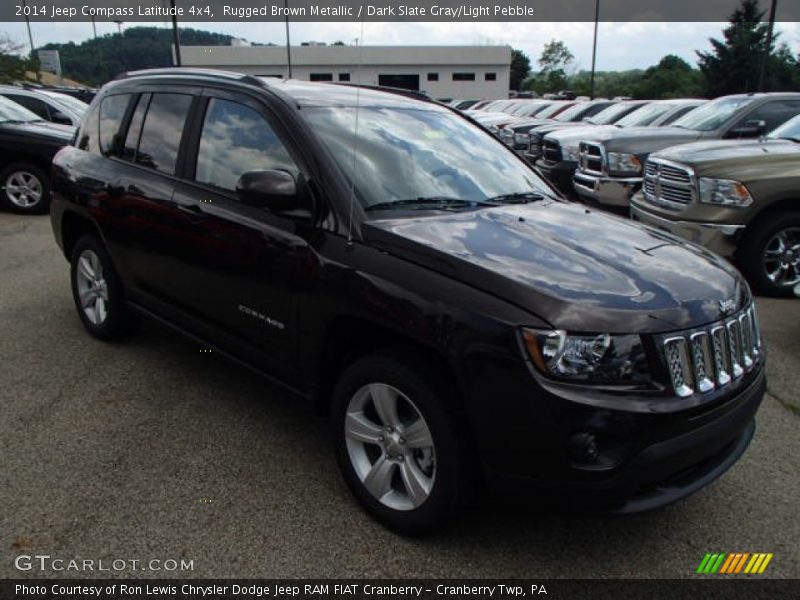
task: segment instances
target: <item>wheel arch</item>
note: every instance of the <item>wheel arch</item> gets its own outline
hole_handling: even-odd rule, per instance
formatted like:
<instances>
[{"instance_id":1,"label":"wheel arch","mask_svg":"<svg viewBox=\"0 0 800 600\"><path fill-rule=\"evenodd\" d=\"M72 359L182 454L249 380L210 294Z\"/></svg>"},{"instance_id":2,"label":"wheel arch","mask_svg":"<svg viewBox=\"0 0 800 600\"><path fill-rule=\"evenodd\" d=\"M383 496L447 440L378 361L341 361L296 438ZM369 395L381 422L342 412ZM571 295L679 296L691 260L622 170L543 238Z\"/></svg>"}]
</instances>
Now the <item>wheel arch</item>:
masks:
<instances>
[{"instance_id":1,"label":"wheel arch","mask_svg":"<svg viewBox=\"0 0 800 600\"><path fill-rule=\"evenodd\" d=\"M69 261L76 243L83 235L88 234L95 235L102 243L104 241L99 229L93 221L87 217L71 210L64 211L61 221L61 229L63 253Z\"/></svg>"}]
</instances>

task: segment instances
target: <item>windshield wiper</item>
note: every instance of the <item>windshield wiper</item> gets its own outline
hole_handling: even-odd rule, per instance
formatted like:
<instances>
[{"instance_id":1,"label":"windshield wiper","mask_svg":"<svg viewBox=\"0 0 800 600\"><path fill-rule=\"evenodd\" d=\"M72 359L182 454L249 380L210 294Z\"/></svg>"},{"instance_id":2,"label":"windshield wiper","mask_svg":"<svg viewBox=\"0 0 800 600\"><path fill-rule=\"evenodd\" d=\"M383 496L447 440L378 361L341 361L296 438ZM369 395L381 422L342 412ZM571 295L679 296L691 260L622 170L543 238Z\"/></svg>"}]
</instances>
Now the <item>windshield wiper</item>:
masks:
<instances>
[{"instance_id":1,"label":"windshield wiper","mask_svg":"<svg viewBox=\"0 0 800 600\"><path fill-rule=\"evenodd\" d=\"M546 196L537 192L521 192L519 193L513 193L495 196L487 199L487 203L498 204L525 204L536 201L544 200Z\"/></svg>"},{"instance_id":2,"label":"windshield wiper","mask_svg":"<svg viewBox=\"0 0 800 600\"><path fill-rule=\"evenodd\" d=\"M392 201L375 204L366 207L365 210L369 211L395 209L428 209L469 208L490 205L484 202L444 196L432 196L428 197L421 197L410 199Z\"/></svg>"}]
</instances>

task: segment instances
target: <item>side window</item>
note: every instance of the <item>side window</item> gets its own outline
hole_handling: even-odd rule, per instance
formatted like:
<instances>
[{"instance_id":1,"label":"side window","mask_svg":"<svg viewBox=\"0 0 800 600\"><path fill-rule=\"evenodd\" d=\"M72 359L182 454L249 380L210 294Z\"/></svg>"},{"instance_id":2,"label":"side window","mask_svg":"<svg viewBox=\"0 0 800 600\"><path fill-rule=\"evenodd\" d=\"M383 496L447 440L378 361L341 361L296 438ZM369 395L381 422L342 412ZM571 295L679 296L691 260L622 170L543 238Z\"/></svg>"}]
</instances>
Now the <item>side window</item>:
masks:
<instances>
[{"instance_id":1,"label":"side window","mask_svg":"<svg viewBox=\"0 0 800 600\"><path fill-rule=\"evenodd\" d=\"M30 110L43 119L49 121L51 118L47 104L40 99L29 96L13 94L3 94L9 99Z\"/></svg>"},{"instance_id":2,"label":"side window","mask_svg":"<svg viewBox=\"0 0 800 600\"><path fill-rule=\"evenodd\" d=\"M135 161L136 155L145 115L150 102L151 94L146 93L139 95L127 132L121 155L124 160Z\"/></svg>"},{"instance_id":3,"label":"side window","mask_svg":"<svg viewBox=\"0 0 800 600\"><path fill-rule=\"evenodd\" d=\"M100 152L98 140L99 130L99 103L93 103L83 120L77 135L77 148L95 154Z\"/></svg>"},{"instance_id":4,"label":"side window","mask_svg":"<svg viewBox=\"0 0 800 600\"><path fill-rule=\"evenodd\" d=\"M800 101L796 100L774 100L765 103L748 113L737 126L743 126L747 121L762 120L766 122L766 129L768 132L800 113Z\"/></svg>"},{"instance_id":5,"label":"side window","mask_svg":"<svg viewBox=\"0 0 800 600\"><path fill-rule=\"evenodd\" d=\"M170 174L174 174L184 125L192 102L192 96L183 94L157 93L152 95L145 118L135 158L136 163Z\"/></svg>"},{"instance_id":6,"label":"side window","mask_svg":"<svg viewBox=\"0 0 800 600\"><path fill-rule=\"evenodd\" d=\"M111 155L118 156L121 150L121 142L120 137L122 124L131 96L130 94L120 94L104 97L101 102L99 114L99 139L100 149L103 155L107 156Z\"/></svg>"},{"instance_id":7,"label":"side window","mask_svg":"<svg viewBox=\"0 0 800 600\"><path fill-rule=\"evenodd\" d=\"M262 115L247 106L226 100L212 99L208 106L205 117L198 150L195 178L198 182L212 185L225 190L235 190L237 181L243 173L255 170L278 169L286 170L297 176L299 170L281 141Z\"/></svg>"}]
</instances>

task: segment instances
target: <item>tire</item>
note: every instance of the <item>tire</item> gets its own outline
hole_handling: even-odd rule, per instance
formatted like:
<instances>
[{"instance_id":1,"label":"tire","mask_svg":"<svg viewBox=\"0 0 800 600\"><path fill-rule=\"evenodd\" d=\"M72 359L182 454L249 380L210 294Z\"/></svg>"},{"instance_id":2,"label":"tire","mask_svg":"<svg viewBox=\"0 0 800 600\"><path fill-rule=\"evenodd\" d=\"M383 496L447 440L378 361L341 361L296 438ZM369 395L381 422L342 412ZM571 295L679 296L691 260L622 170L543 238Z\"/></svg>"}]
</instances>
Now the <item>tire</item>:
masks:
<instances>
[{"instance_id":1,"label":"tire","mask_svg":"<svg viewBox=\"0 0 800 600\"><path fill-rule=\"evenodd\" d=\"M45 169L30 163L12 163L0 171L0 202L12 211L24 214L44 214L49 211L50 203L50 179Z\"/></svg>"},{"instance_id":2,"label":"tire","mask_svg":"<svg viewBox=\"0 0 800 600\"><path fill-rule=\"evenodd\" d=\"M443 527L458 514L464 499L471 496L471 479L467 472L466 435L458 436L460 420L447 411L443 384L436 385L414 361L386 355L376 355L359 360L346 369L334 389L331 416L335 449L338 462L347 483L358 500L375 519L391 529L404 534L418 535ZM378 406L384 407L382 414L377 411Z\"/></svg>"},{"instance_id":3,"label":"tire","mask_svg":"<svg viewBox=\"0 0 800 600\"><path fill-rule=\"evenodd\" d=\"M756 224L752 231L747 233L740 248L740 262L742 270L750 282L761 294L778 297L792 297L795 285L800 282L800 212L792 211L772 215Z\"/></svg>"},{"instance_id":4,"label":"tire","mask_svg":"<svg viewBox=\"0 0 800 600\"><path fill-rule=\"evenodd\" d=\"M73 249L71 257L71 283L73 298L79 317L85 328L92 336L105 341L120 339L127 332L128 318L124 290L110 257L102 243L96 236L87 234L78 239Z\"/></svg>"}]
</instances>

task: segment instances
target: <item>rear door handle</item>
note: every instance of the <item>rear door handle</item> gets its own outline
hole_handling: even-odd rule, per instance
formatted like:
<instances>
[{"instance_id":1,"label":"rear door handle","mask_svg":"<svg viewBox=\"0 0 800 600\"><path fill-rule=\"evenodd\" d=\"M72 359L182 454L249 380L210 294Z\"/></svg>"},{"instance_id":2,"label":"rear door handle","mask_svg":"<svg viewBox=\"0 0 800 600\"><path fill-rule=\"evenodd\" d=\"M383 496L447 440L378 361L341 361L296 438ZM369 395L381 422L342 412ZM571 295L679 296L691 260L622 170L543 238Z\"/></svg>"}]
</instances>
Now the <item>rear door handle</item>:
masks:
<instances>
[{"instance_id":1,"label":"rear door handle","mask_svg":"<svg viewBox=\"0 0 800 600\"><path fill-rule=\"evenodd\" d=\"M190 216L190 220L195 223L208 217L198 204L184 204L178 203L177 206L178 210Z\"/></svg>"}]
</instances>

